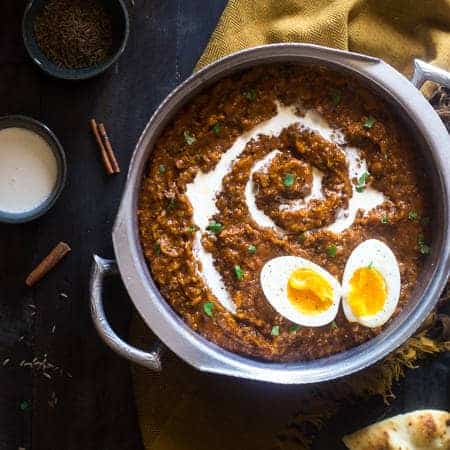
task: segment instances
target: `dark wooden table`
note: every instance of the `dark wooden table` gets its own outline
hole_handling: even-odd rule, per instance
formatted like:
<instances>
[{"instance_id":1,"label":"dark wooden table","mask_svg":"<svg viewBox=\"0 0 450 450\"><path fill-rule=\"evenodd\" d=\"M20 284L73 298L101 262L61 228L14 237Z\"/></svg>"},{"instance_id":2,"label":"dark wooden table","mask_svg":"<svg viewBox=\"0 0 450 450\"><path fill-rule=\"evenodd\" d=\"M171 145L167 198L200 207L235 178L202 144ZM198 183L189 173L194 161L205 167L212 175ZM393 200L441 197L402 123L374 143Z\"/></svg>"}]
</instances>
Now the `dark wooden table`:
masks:
<instances>
[{"instance_id":1,"label":"dark wooden table","mask_svg":"<svg viewBox=\"0 0 450 450\"><path fill-rule=\"evenodd\" d=\"M129 364L112 353L100 341L91 323L88 307L88 280L92 253L96 252L103 256L113 256L110 235L130 156L139 134L156 106L170 90L190 73L219 17L227 0L137 0L129 6L132 28L129 44L119 63L103 77L81 83L66 83L47 78L29 61L21 43L20 22L25 0L3 0L0 21L0 114L20 113L32 116L48 124L60 138L67 153L69 173L66 189L53 210L43 218L26 225L0 226L0 450L15 450L20 447L36 450L127 450L142 449L133 400ZM421 407L450 408L450 357L445 354L410 374L398 389L398 399L388 410L376 403L372 416L386 415ZM121 175L109 178L105 176L87 122L93 115L107 124L123 170ZM29 270L60 240L66 240L74 249L64 262L34 289L25 288L24 280ZM109 314L116 328L123 336L127 335L131 306L118 282L108 295ZM20 366L22 361L33 362L36 368L44 358L62 370L48 370L50 380L39 371ZM328 448L327 436L340 434L341 424L348 421L349 413L357 420L357 414L349 412L344 418L333 422L318 448Z\"/></svg>"},{"instance_id":2,"label":"dark wooden table","mask_svg":"<svg viewBox=\"0 0 450 450\"><path fill-rule=\"evenodd\" d=\"M166 94L191 72L220 16L227 0L141 0L127 1L131 18L131 34L128 46L119 63L102 77L81 83L60 82L46 77L30 61L22 45L20 24L25 0L3 0L0 21L0 115L18 113L28 115L45 122L57 134L66 150L69 171L66 188L53 210L43 218L26 225L0 226L0 450L15 450L20 447L36 450L107 450L142 449L133 402L129 364L115 355L101 343L91 323L88 307L88 280L92 253L97 252L104 257L113 256L110 234L126 175L129 160L138 137L153 111ZM123 170L120 176L106 178L88 127L88 122L92 115L107 124ZM50 276L33 289L26 288L24 282L27 273L60 239L72 245L73 252ZM127 334L131 306L120 286L116 286L108 299L110 314L118 331ZM49 369L50 379L35 371L20 366L21 361L43 360L46 354L49 361L63 369L63 376Z\"/></svg>"}]
</instances>

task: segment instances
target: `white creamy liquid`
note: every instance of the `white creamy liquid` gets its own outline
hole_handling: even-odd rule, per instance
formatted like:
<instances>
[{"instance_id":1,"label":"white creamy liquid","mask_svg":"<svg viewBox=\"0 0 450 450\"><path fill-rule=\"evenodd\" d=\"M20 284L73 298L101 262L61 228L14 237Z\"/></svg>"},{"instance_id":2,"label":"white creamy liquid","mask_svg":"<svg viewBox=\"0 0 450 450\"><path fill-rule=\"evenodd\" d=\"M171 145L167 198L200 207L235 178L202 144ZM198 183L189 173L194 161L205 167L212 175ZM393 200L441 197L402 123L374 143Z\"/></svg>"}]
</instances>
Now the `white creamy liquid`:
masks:
<instances>
[{"instance_id":1,"label":"white creamy liquid","mask_svg":"<svg viewBox=\"0 0 450 450\"><path fill-rule=\"evenodd\" d=\"M215 267L212 255L205 251L201 243L201 236L205 231L211 219L218 211L216 205L216 197L222 188L222 180L230 171L235 160L239 158L248 143L253 139L257 139L259 135L272 136L279 136L284 129L294 124L317 133L325 139L341 146L345 144L342 133L338 130L333 130L319 113L311 110L307 111L303 117L296 115L294 106L286 107L277 103L277 114L272 118L256 126L251 130L238 137L231 147L223 154L213 170L207 173L198 172L193 181L186 186L186 194L193 208L193 221L199 228L195 235L193 246L193 252L198 264L198 272L215 297L228 311L235 313L236 307L225 286L222 277ZM338 212L335 222L326 229L336 233L340 232L351 226L359 208L367 212L384 202L384 195L370 187L366 187L363 192L358 193L353 185L353 196L349 200L349 207ZM279 151L275 149L253 165L245 189L245 197L250 216L258 226L274 229L279 232L284 232L270 218L257 208L255 198L255 188L252 178L253 172L266 168ZM313 181L311 194L303 199L281 205L280 209L294 210L307 207L310 200L323 198L322 187L322 181L324 174L313 166ZM366 162L360 159L360 151L352 147L343 147L348 162L350 179L358 177L367 170Z\"/></svg>"},{"instance_id":2,"label":"white creamy liquid","mask_svg":"<svg viewBox=\"0 0 450 450\"><path fill-rule=\"evenodd\" d=\"M385 200L384 194L367 185L362 192L358 192L353 184L352 187L352 196L349 200L349 204L347 209L342 209L338 211L335 222L326 228L335 233L339 233L350 227L353 223L359 209L363 210L365 213L382 204ZM349 179L358 178L367 171L367 164L365 160L360 158L360 150L353 147L346 147L345 151L349 169Z\"/></svg>"},{"instance_id":3,"label":"white creamy liquid","mask_svg":"<svg viewBox=\"0 0 450 450\"><path fill-rule=\"evenodd\" d=\"M34 209L46 200L54 189L57 179L57 162L52 150L45 140L36 133L26 129L15 127L0 130L0 211L11 213L22 213Z\"/></svg>"},{"instance_id":4,"label":"white creamy liquid","mask_svg":"<svg viewBox=\"0 0 450 450\"><path fill-rule=\"evenodd\" d=\"M295 107L284 107L277 103L277 114L272 118L259 124L249 131L238 137L231 147L224 153L213 170L207 173L198 172L193 182L187 185L186 194L193 208L193 221L199 228L194 239L193 252L199 264L198 272L217 300L230 312L235 313L235 305L228 292L221 276L215 267L212 255L205 251L201 243L201 234L205 231L212 216L218 212L216 205L216 195L222 190L222 180L230 171L233 163L240 155L251 140L256 138L260 135L277 136L287 127L297 122L299 118L295 113Z\"/></svg>"},{"instance_id":5,"label":"white creamy liquid","mask_svg":"<svg viewBox=\"0 0 450 450\"><path fill-rule=\"evenodd\" d=\"M268 167L275 156L281 152L278 150L274 150L269 153L262 159L254 163L249 175L249 178L246 184L245 191L245 197L250 216L257 225L264 228L272 228L282 233L284 231L274 223L273 220L257 207L256 203L255 190L256 187L253 181L253 174L256 172Z\"/></svg>"}]
</instances>

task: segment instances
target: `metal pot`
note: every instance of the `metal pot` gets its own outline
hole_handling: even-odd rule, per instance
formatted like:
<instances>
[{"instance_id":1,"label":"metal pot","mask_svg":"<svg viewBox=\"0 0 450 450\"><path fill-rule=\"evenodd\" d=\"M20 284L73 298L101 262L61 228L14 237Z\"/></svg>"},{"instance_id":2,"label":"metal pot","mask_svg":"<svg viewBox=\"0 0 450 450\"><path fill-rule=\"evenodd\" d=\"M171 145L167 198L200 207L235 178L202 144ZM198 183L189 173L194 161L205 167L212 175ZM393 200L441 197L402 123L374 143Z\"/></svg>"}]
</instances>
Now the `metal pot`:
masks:
<instances>
[{"instance_id":1,"label":"metal pot","mask_svg":"<svg viewBox=\"0 0 450 450\"><path fill-rule=\"evenodd\" d=\"M221 59L193 75L173 91L157 109L140 138L132 158L125 190L112 235L117 262L94 256L91 284L91 312L96 327L104 342L122 356L153 370L161 370L161 349L166 346L191 365L200 370L250 379L287 384L302 384L325 381L348 375L372 365L397 348L416 331L435 306L447 280L450 261L449 222L450 163L449 158L450 138L441 120L418 89L428 79L450 87L450 74L418 60L415 61L415 71L411 82L389 65L377 58L318 46L291 43L262 46L242 51ZM305 362L277 363L259 361L229 352L210 342L190 329L165 301L151 277L140 244L136 213L138 196L145 167L157 138L179 109L207 86L232 73L257 65L281 62L322 65L355 76L380 95L403 116L424 155L434 194L433 241L431 254L425 262L421 276L406 308L379 336L355 348L322 359ZM143 352L126 343L113 332L105 316L102 301L102 284L105 276L117 273L121 275L133 303L148 326L163 342L156 342L154 352Z\"/></svg>"}]
</instances>

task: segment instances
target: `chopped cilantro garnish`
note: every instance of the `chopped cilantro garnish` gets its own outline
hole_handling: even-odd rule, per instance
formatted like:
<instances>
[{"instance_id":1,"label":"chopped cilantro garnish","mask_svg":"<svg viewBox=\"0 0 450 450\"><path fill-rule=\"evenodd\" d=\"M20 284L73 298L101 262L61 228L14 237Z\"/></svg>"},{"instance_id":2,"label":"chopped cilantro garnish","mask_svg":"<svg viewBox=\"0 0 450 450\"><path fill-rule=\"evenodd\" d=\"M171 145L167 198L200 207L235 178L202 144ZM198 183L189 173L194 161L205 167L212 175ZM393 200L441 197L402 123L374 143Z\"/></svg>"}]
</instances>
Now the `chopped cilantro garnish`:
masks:
<instances>
[{"instance_id":1,"label":"chopped cilantro garnish","mask_svg":"<svg viewBox=\"0 0 450 450\"><path fill-rule=\"evenodd\" d=\"M288 330L290 332L288 333L293 333L299 330L300 330L301 326L297 324L290 326Z\"/></svg>"},{"instance_id":2,"label":"chopped cilantro garnish","mask_svg":"<svg viewBox=\"0 0 450 450\"><path fill-rule=\"evenodd\" d=\"M168 200L167 209L170 211L174 210L176 208L177 204L176 200L175 198L171 198Z\"/></svg>"},{"instance_id":3,"label":"chopped cilantro garnish","mask_svg":"<svg viewBox=\"0 0 450 450\"><path fill-rule=\"evenodd\" d=\"M431 247L425 244L421 244L419 248L421 254L424 255L429 255L431 252Z\"/></svg>"},{"instance_id":4,"label":"chopped cilantro garnish","mask_svg":"<svg viewBox=\"0 0 450 450\"><path fill-rule=\"evenodd\" d=\"M418 244L419 250L422 255L429 255L431 252L431 250L430 246L425 243L425 239L423 234L420 234L418 237Z\"/></svg>"},{"instance_id":5,"label":"chopped cilantro garnish","mask_svg":"<svg viewBox=\"0 0 450 450\"><path fill-rule=\"evenodd\" d=\"M160 174L164 174L166 172L166 168L165 165L161 164L160 166L159 164L159 172Z\"/></svg>"},{"instance_id":6,"label":"chopped cilantro garnish","mask_svg":"<svg viewBox=\"0 0 450 450\"><path fill-rule=\"evenodd\" d=\"M207 230L217 234L218 233L223 229L223 225L220 223L215 221L211 221L207 227Z\"/></svg>"},{"instance_id":7,"label":"chopped cilantro garnish","mask_svg":"<svg viewBox=\"0 0 450 450\"><path fill-rule=\"evenodd\" d=\"M298 237L298 241L301 245L302 244L305 242L306 238L306 235L303 231Z\"/></svg>"},{"instance_id":8,"label":"chopped cilantro garnish","mask_svg":"<svg viewBox=\"0 0 450 450\"><path fill-rule=\"evenodd\" d=\"M376 121L374 117L370 116L365 120L364 125L364 127L368 129L372 128L375 122Z\"/></svg>"},{"instance_id":9,"label":"chopped cilantro garnish","mask_svg":"<svg viewBox=\"0 0 450 450\"><path fill-rule=\"evenodd\" d=\"M213 302L207 302L203 304L203 309L206 315L207 315L210 317L212 317L213 316L214 304Z\"/></svg>"},{"instance_id":10,"label":"chopped cilantro garnish","mask_svg":"<svg viewBox=\"0 0 450 450\"><path fill-rule=\"evenodd\" d=\"M238 265L235 265L234 268L234 272L236 277L240 282L244 277L245 273L243 269Z\"/></svg>"},{"instance_id":11,"label":"chopped cilantro garnish","mask_svg":"<svg viewBox=\"0 0 450 450\"><path fill-rule=\"evenodd\" d=\"M27 411L30 407L30 405L28 401L26 400L24 400L20 402L19 407L21 411Z\"/></svg>"},{"instance_id":12,"label":"chopped cilantro garnish","mask_svg":"<svg viewBox=\"0 0 450 450\"><path fill-rule=\"evenodd\" d=\"M331 326L332 329L337 329L338 327L338 326L335 321L333 321L330 326Z\"/></svg>"},{"instance_id":13,"label":"chopped cilantro garnish","mask_svg":"<svg viewBox=\"0 0 450 450\"><path fill-rule=\"evenodd\" d=\"M188 232L193 233L197 231L198 229L199 228L195 225L191 225L193 226L189 226L187 229Z\"/></svg>"},{"instance_id":14,"label":"chopped cilantro garnish","mask_svg":"<svg viewBox=\"0 0 450 450\"><path fill-rule=\"evenodd\" d=\"M371 261L368 265L367 267L368 269L372 269L373 267L373 261Z\"/></svg>"},{"instance_id":15,"label":"chopped cilantro garnish","mask_svg":"<svg viewBox=\"0 0 450 450\"><path fill-rule=\"evenodd\" d=\"M220 132L221 127L220 122L218 122L213 125L212 130L217 136L218 134L219 136Z\"/></svg>"},{"instance_id":16,"label":"chopped cilantro garnish","mask_svg":"<svg viewBox=\"0 0 450 450\"><path fill-rule=\"evenodd\" d=\"M295 180L295 175L290 173L286 173L283 179L283 183L285 187L290 187L294 184Z\"/></svg>"},{"instance_id":17,"label":"chopped cilantro garnish","mask_svg":"<svg viewBox=\"0 0 450 450\"><path fill-rule=\"evenodd\" d=\"M418 213L415 211L413 210L408 213L408 219L411 221L416 221L418 218Z\"/></svg>"},{"instance_id":18,"label":"chopped cilantro garnish","mask_svg":"<svg viewBox=\"0 0 450 450\"><path fill-rule=\"evenodd\" d=\"M194 144L197 140L195 136L193 135L188 131L184 131L184 136L185 142L189 145L190 145Z\"/></svg>"},{"instance_id":19,"label":"chopped cilantro garnish","mask_svg":"<svg viewBox=\"0 0 450 450\"><path fill-rule=\"evenodd\" d=\"M356 191L360 193L363 192L366 187L367 179L370 174L368 172L364 172L357 180Z\"/></svg>"},{"instance_id":20,"label":"chopped cilantro garnish","mask_svg":"<svg viewBox=\"0 0 450 450\"><path fill-rule=\"evenodd\" d=\"M337 246L335 244L331 244L326 248L326 252L328 257L335 257L337 253Z\"/></svg>"},{"instance_id":21,"label":"chopped cilantro garnish","mask_svg":"<svg viewBox=\"0 0 450 450\"><path fill-rule=\"evenodd\" d=\"M257 250L256 246L251 244L247 248L248 253L251 254L255 254Z\"/></svg>"},{"instance_id":22,"label":"chopped cilantro garnish","mask_svg":"<svg viewBox=\"0 0 450 450\"><path fill-rule=\"evenodd\" d=\"M159 242L155 242L155 244L153 246L154 251L157 256L159 256L161 252L161 247Z\"/></svg>"},{"instance_id":23,"label":"chopped cilantro garnish","mask_svg":"<svg viewBox=\"0 0 450 450\"><path fill-rule=\"evenodd\" d=\"M249 89L243 93L243 95L246 99L250 101L254 101L256 98L257 94L255 89Z\"/></svg>"},{"instance_id":24,"label":"chopped cilantro garnish","mask_svg":"<svg viewBox=\"0 0 450 450\"><path fill-rule=\"evenodd\" d=\"M387 224L389 223L389 219L387 215L388 214L385 214L381 217L380 222L383 224Z\"/></svg>"},{"instance_id":25,"label":"chopped cilantro garnish","mask_svg":"<svg viewBox=\"0 0 450 450\"><path fill-rule=\"evenodd\" d=\"M331 92L331 98L334 105L336 106L340 104L342 97L341 91L337 90L338 89L333 89Z\"/></svg>"},{"instance_id":26,"label":"chopped cilantro garnish","mask_svg":"<svg viewBox=\"0 0 450 450\"><path fill-rule=\"evenodd\" d=\"M272 327L271 334L273 336L278 336L280 333L280 326L278 325L276 325Z\"/></svg>"}]
</instances>

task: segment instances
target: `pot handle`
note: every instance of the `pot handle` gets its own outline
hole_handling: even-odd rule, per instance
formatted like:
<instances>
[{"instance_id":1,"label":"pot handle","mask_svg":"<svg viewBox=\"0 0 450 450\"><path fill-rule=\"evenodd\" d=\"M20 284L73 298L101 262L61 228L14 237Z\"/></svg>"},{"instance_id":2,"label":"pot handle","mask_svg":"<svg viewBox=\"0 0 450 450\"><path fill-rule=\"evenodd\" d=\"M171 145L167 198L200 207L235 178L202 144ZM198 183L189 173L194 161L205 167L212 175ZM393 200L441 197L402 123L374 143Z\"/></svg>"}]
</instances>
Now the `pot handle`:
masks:
<instances>
[{"instance_id":1,"label":"pot handle","mask_svg":"<svg viewBox=\"0 0 450 450\"><path fill-rule=\"evenodd\" d=\"M431 81L444 86L450 89L450 73L444 70L427 63L419 59L414 59L414 72L412 77L411 82L416 88L420 89L426 81Z\"/></svg>"},{"instance_id":2,"label":"pot handle","mask_svg":"<svg viewBox=\"0 0 450 450\"><path fill-rule=\"evenodd\" d=\"M161 371L161 353L163 349L162 345L158 340L154 345L154 350L150 352L146 352L138 349L130 345L121 339L112 329L105 314L103 303L103 282L105 277L119 274L116 261L104 259L97 255L93 255L94 261L91 272L90 287L90 305L91 315L96 329L102 339L110 348L121 356L127 359L154 371Z\"/></svg>"}]
</instances>

